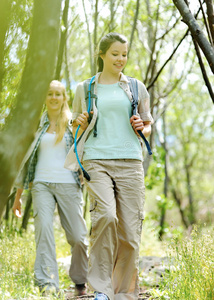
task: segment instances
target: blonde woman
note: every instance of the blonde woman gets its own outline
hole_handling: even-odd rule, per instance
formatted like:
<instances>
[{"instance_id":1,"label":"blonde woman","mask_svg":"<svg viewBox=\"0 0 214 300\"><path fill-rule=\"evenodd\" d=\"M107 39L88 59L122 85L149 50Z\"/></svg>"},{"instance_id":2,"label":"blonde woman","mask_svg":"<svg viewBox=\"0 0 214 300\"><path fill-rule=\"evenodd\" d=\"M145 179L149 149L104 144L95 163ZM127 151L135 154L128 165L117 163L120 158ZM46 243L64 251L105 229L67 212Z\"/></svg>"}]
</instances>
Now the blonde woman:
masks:
<instances>
[{"instance_id":1,"label":"blonde woman","mask_svg":"<svg viewBox=\"0 0 214 300\"><path fill-rule=\"evenodd\" d=\"M18 187L13 207L13 211L17 217L21 217L21 196L23 189L28 189L31 182L32 184L32 196L34 216L36 251L35 269L34 267L36 283L43 294L54 293L59 290L58 266L57 266L53 225L53 218L56 205L57 206L60 219L63 228L64 228L67 240L71 246L72 254L71 264L69 274L75 285L77 296L86 295L87 269L88 262L87 253L87 246L88 246L86 225L82 213L82 197L78 172L71 172L63 167L66 155L73 142L72 131L70 123L70 110L67 101L65 88L61 82L55 80L50 83L49 90L46 99L46 110L43 114L35 138L28 151L22 163L19 174L16 180L15 186Z\"/></svg>"}]
</instances>

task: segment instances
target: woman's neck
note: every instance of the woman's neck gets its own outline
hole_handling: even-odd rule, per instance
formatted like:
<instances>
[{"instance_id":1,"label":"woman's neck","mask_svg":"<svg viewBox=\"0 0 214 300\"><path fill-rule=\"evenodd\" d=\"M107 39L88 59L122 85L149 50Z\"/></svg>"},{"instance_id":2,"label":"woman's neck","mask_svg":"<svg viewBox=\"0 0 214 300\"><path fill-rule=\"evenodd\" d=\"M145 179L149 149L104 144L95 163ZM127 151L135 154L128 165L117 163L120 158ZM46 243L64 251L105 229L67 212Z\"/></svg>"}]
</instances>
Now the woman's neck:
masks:
<instances>
[{"instance_id":1,"label":"woman's neck","mask_svg":"<svg viewBox=\"0 0 214 300\"><path fill-rule=\"evenodd\" d=\"M48 111L48 116L50 123L53 122L57 122L60 112L61 111Z\"/></svg>"},{"instance_id":2,"label":"woman's neck","mask_svg":"<svg viewBox=\"0 0 214 300\"><path fill-rule=\"evenodd\" d=\"M102 72L99 78L98 82L102 84L112 84L117 83L120 79L121 73L117 73L113 74L108 72L102 71Z\"/></svg>"}]
</instances>

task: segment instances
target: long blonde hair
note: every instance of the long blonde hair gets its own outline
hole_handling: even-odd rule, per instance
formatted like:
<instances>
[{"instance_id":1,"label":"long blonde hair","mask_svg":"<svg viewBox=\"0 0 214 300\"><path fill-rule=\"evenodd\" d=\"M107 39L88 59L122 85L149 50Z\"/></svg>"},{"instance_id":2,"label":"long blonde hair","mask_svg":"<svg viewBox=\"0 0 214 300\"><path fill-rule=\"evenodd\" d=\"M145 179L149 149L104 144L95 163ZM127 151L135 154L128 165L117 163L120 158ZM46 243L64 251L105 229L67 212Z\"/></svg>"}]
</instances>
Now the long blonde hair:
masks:
<instances>
[{"instance_id":1,"label":"long blonde hair","mask_svg":"<svg viewBox=\"0 0 214 300\"><path fill-rule=\"evenodd\" d=\"M56 85L60 87L62 91L64 99L64 101L62 105L60 113L58 117L57 123L56 134L56 140L55 144L59 143L62 140L68 124L68 122L71 118L71 113L70 109L68 105L68 98L65 87L61 82L57 80L53 80L52 82L51 80L50 86L51 88L51 85Z\"/></svg>"}]
</instances>

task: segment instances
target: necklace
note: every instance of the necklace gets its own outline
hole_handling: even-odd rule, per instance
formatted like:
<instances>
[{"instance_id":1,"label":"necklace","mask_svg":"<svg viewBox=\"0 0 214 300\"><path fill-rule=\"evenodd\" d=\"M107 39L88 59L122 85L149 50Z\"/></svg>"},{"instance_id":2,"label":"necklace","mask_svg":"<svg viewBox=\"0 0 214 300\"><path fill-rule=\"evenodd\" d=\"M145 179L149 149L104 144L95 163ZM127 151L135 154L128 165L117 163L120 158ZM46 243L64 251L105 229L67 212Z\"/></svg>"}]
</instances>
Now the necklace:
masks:
<instances>
[{"instance_id":1,"label":"necklace","mask_svg":"<svg viewBox=\"0 0 214 300\"><path fill-rule=\"evenodd\" d=\"M48 131L54 134L56 134L57 122L53 123L50 123L50 125Z\"/></svg>"}]
</instances>

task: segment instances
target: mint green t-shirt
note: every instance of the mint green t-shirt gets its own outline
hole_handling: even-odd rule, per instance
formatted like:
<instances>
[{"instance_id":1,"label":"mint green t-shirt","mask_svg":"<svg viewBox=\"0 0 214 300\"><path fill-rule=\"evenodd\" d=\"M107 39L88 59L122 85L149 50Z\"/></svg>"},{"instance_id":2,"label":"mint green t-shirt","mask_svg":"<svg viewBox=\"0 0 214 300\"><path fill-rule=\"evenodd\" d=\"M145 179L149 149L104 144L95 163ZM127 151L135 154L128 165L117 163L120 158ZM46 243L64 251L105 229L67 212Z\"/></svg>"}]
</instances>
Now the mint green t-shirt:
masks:
<instances>
[{"instance_id":1,"label":"mint green t-shirt","mask_svg":"<svg viewBox=\"0 0 214 300\"><path fill-rule=\"evenodd\" d=\"M84 149L83 160L100 159L133 159L142 160L142 151L140 142L130 123L130 119L132 112L131 102L123 89L117 83L108 85L98 83L97 90L97 97L98 95L97 104L98 111L97 128L97 136L93 137L93 129L85 143Z\"/></svg>"}]
</instances>

